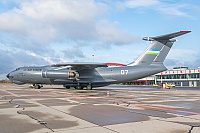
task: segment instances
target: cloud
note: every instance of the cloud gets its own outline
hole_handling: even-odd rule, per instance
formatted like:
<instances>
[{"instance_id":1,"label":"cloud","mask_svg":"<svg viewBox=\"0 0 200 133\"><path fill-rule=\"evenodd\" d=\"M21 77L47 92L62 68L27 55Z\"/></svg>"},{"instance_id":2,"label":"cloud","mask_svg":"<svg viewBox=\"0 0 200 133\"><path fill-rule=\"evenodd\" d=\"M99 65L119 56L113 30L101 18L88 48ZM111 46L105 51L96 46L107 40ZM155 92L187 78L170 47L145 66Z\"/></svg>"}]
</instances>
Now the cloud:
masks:
<instances>
[{"instance_id":1,"label":"cloud","mask_svg":"<svg viewBox=\"0 0 200 133\"><path fill-rule=\"evenodd\" d=\"M199 50L187 49L178 49L172 48L170 51L169 56L167 57L172 58L181 59L187 61L193 60L198 58L198 53L200 53L200 51ZM187 55L190 54L190 56L184 56Z\"/></svg>"},{"instance_id":2,"label":"cloud","mask_svg":"<svg viewBox=\"0 0 200 133\"><path fill-rule=\"evenodd\" d=\"M0 1L0 47L0 74L9 72L17 67L27 65L44 65L53 63L53 64L72 60L87 59L87 53L81 49L87 47L91 47L96 50L108 49L115 45L131 44L139 41L140 38L133 36L127 31L120 28L118 21L108 20L106 15L108 15L117 2L121 7L126 8L147 11L152 10L167 15L186 17L190 15L184 12L189 9L188 4L180 4L176 3L172 4L157 0L128 0L123 2L84 0L41 0L9 0L8 2Z\"/></svg>"},{"instance_id":3,"label":"cloud","mask_svg":"<svg viewBox=\"0 0 200 133\"><path fill-rule=\"evenodd\" d=\"M186 66L190 68L195 68L200 67L200 60L199 56L200 58L199 50L185 49L176 49L172 48L170 51L169 56L168 54L167 58L164 63L167 67L167 68L171 69L176 66Z\"/></svg>"},{"instance_id":4,"label":"cloud","mask_svg":"<svg viewBox=\"0 0 200 133\"><path fill-rule=\"evenodd\" d=\"M164 61L164 65L166 65L166 67L170 70L174 68L172 67L185 66L185 62L175 59L168 59L168 58Z\"/></svg>"},{"instance_id":5,"label":"cloud","mask_svg":"<svg viewBox=\"0 0 200 133\"><path fill-rule=\"evenodd\" d=\"M5 75L12 71L18 67L27 66L31 66L38 65L40 66L49 64L49 62L45 61L43 58L35 56L25 52L20 51L20 52L4 50L0 50L0 63L1 61L0 68L0 75Z\"/></svg>"},{"instance_id":6,"label":"cloud","mask_svg":"<svg viewBox=\"0 0 200 133\"><path fill-rule=\"evenodd\" d=\"M32 39L36 40L43 43L46 42L63 39L64 37L71 38L77 37L76 39L85 38L82 34L86 27L90 28L88 27L93 23L94 18L98 11L98 6L90 1L69 1L59 0L55 1L53 0L45 1L35 0L33 1L21 1L18 8L16 7L11 10L4 13L0 14L1 22L0 29L6 32L11 32L17 35L27 36ZM90 31L85 34L91 34Z\"/></svg>"},{"instance_id":7,"label":"cloud","mask_svg":"<svg viewBox=\"0 0 200 133\"><path fill-rule=\"evenodd\" d=\"M105 40L103 41L115 44L129 44L133 42L133 40L138 41L139 39L139 38L131 36L127 31L123 31L117 28L117 23L111 23L105 20L103 20L98 23L97 23L96 27L97 33L97 38L101 39L99 40Z\"/></svg>"},{"instance_id":8,"label":"cloud","mask_svg":"<svg viewBox=\"0 0 200 133\"><path fill-rule=\"evenodd\" d=\"M168 69L173 69L173 67L185 66L191 69L195 69L199 67L200 67L200 58L198 59L188 61L184 60L172 59L166 59L164 62L164 63Z\"/></svg>"},{"instance_id":9,"label":"cloud","mask_svg":"<svg viewBox=\"0 0 200 133\"><path fill-rule=\"evenodd\" d=\"M28 1L22 0L10 0L6 2L0 2L1 6L0 13L0 37L1 53L0 62L1 60L0 69L0 74L7 73L17 67L28 65L42 65L59 63L73 60L86 59L85 52L81 50L81 47L92 47L97 50L108 48L114 45L130 44L138 40L126 31L119 28L118 26L118 22L108 20L105 14L109 12L109 8L107 4L101 1L85 0L75 0L71 1L63 0L32 0ZM60 50L60 47L65 48Z\"/></svg>"},{"instance_id":10,"label":"cloud","mask_svg":"<svg viewBox=\"0 0 200 133\"><path fill-rule=\"evenodd\" d=\"M80 50L80 48L76 47L72 48L69 48L65 50L62 51L64 55L64 57L70 59L81 58L85 58L85 54L84 56L83 51Z\"/></svg>"},{"instance_id":11,"label":"cloud","mask_svg":"<svg viewBox=\"0 0 200 133\"><path fill-rule=\"evenodd\" d=\"M0 41L1 45L5 45L7 48L11 49L11 48L16 50L29 51L39 54L46 55L47 51L48 51L49 54L53 55L54 51L50 48L49 44L42 43L38 42L38 40L31 39L28 35L20 36L16 34L17 35L12 34L12 32L8 33L1 32L1 29L0 32Z\"/></svg>"},{"instance_id":12,"label":"cloud","mask_svg":"<svg viewBox=\"0 0 200 133\"><path fill-rule=\"evenodd\" d=\"M124 4L125 6L131 8L146 7L153 6L160 3L159 0L127 0L129 1L125 1Z\"/></svg>"},{"instance_id":13,"label":"cloud","mask_svg":"<svg viewBox=\"0 0 200 133\"><path fill-rule=\"evenodd\" d=\"M170 15L184 17L191 17L188 13L184 12L184 9L187 9L188 6L186 5L170 4L172 5L165 4L161 4L158 8L155 9L166 15Z\"/></svg>"},{"instance_id":14,"label":"cloud","mask_svg":"<svg viewBox=\"0 0 200 133\"><path fill-rule=\"evenodd\" d=\"M22 1L18 2L18 6L9 11L0 14L0 32L5 33L16 38L22 38L23 40L30 41L44 45L49 43L53 41L78 40L84 40L107 41L112 42L112 44L127 43L131 43L135 40L129 33L121 30L114 26L114 22L107 21L106 23L98 20L96 18L101 17L102 12L106 12L108 7L104 3L96 2L89 0L84 1L80 0L67 1L63 0L36 0L32 1ZM110 33L105 34L105 30L106 28Z\"/></svg>"},{"instance_id":15,"label":"cloud","mask_svg":"<svg viewBox=\"0 0 200 133\"><path fill-rule=\"evenodd\" d=\"M118 2L118 6L121 8L125 8L136 9L138 11L142 12L142 13L146 12L150 10L157 11L158 13L170 16L188 17L192 17L192 15L187 13L186 10L191 10L193 6L192 6L188 4L184 4L176 2L170 3L159 0L128 0L124 2Z\"/></svg>"}]
</instances>

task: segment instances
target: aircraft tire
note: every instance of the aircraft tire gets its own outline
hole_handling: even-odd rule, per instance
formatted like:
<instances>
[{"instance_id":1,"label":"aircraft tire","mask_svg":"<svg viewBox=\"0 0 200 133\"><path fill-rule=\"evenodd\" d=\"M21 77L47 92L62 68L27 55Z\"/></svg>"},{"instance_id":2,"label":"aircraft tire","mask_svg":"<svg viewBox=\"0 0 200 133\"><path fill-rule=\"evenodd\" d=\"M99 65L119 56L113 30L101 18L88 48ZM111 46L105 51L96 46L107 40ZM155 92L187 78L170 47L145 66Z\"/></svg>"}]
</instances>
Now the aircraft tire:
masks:
<instances>
[{"instance_id":1,"label":"aircraft tire","mask_svg":"<svg viewBox=\"0 0 200 133\"><path fill-rule=\"evenodd\" d=\"M70 86L65 86L66 89L70 89Z\"/></svg>"},{"instance_id":2,"label":"aircraft tire","mask_svg":"<svg viewBox=\"0 0 200 133\"><path fill-rule=\"evenodd\" d=\"M83 88L83 87L79 85L80 86L76 86L75 89L80 90L84 89Z\"/></svg>"},{"instance_id":3,"label":"aircraft tire","mask_svg":"<svg viewBox=\"0 0 200 133\"><path fill-rule=\"evenodd\" d=\"M40 89L41 87L41 86L36 84L34 87L36 89Z\"/></svg>"},{"instance_id":4,"label":"aircraft tire","mask_svg":"<svg viewBox=\"0 0 200 133\"><path fill-rule=\"evenodd\" d=\"M90 85L89 84L86 88L88 89L86 90L92 90L92 86Z\"/></svg>"},{"instance_id":5,"label":"aircraft tire","mask_svg":"<svg viewBox=\"0 0 200 133\"><path fill-rule=\"evenodd\" d=\"M38 85L38 89L41 89L41 87L42 86Z\"/></svg>"}]
</instances>

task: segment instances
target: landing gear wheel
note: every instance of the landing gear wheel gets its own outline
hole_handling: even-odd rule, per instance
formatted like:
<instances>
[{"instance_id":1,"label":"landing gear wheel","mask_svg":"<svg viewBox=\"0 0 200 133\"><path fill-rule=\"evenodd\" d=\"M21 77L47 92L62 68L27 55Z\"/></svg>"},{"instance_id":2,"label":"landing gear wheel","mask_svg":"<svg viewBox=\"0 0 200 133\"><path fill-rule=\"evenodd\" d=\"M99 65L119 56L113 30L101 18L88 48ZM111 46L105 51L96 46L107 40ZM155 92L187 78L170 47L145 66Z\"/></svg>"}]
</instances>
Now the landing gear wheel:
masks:
<instances>
[{"instance_id":1,"label":"landing gear wheel","mask_svg":"<svg viewBox=\"0 0 200 133\"><path fill-rule=\"evenodd\" d=\"M36 89L40 89L42 87L38 84L35 84L34 87Z\"/></svg>"},{"instance_id":2,"label":"landing gear wheel","mask_svg":"<svg viewBox=\"0 0 200 133\"><path fill-rule=\"evenodd\" d=\"M90 85L89 84L86 88L88 89L86 90L92 90L92 86Z\"/></svg>"},{"instance_id":3,"label":"landing gear wheel","mask_svg":"<svg viewBox=\"0 0 200 133\"><path fill-rule=\"evenodd\" d=\"M70 86L65 86L66 89L70 89Z\"/></svg>"},{"instance_id":4,"label":"landing gear wheel","mask_svg":"<svg viewBox=\"0 0 200 133\"><path fill-rule=\"evenodd\" d=\"M83 87L79 85L80 86L76 86L75 89L79 90L83 89Z\"/></svg>"}]
</instances>

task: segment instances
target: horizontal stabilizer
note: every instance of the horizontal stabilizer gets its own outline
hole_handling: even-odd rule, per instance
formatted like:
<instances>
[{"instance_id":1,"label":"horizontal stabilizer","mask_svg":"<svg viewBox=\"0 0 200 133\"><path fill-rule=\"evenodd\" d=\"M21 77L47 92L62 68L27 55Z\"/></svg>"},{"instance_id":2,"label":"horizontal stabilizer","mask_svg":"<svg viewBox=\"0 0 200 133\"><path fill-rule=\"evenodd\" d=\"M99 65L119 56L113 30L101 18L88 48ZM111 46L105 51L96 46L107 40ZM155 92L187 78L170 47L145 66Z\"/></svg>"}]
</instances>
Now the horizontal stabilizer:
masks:
<instances>
[{"instance_id":1,"label":"horizontal stabilizer","mask_svg":"<svg viewBox=\"0 0 200 133\"><path fill-rule=\"evenodd\" d=\"M155 37L144 37L143 40L151 41L156 40L169 40L176 37L180 36L187 33L192 32L188 30L181 30L181 31L169 34L159 36Z\"/></svg>"}]
</instances>

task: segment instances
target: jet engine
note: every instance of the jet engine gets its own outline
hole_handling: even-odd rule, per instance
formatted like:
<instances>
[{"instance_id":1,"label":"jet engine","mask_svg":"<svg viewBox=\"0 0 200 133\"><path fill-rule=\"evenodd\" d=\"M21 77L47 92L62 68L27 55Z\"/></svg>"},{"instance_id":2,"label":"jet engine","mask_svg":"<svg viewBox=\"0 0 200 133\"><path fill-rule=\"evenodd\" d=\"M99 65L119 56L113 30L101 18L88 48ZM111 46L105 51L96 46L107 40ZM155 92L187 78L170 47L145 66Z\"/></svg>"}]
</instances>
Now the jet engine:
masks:
<instances>
[{"instance_id":1,"label":"jet engine","mask_svg":"<svg viewBox=\"0 0 200 133\"><path fill-rule=\"evenodd\" d=\"M65 70L44 70L46 71L42 71L42 77L45 78L63 78L74 79L79 77L79 74L75 71L69 70L71 71Z\"/></svg>"}]
</instances>

